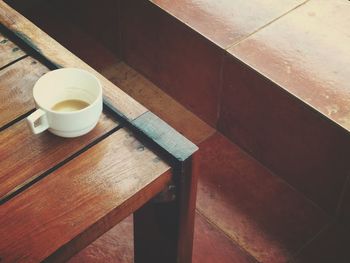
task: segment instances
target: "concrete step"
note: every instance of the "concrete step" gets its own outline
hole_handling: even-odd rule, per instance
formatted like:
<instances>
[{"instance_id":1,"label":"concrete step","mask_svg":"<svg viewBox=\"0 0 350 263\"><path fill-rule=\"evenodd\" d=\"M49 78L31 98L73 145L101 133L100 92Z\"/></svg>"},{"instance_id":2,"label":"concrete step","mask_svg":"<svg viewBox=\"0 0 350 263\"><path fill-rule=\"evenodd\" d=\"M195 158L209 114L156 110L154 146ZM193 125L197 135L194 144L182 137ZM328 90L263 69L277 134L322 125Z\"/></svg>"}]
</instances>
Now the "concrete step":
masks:
<instances>
[{"instance_id":1,"label":"concrete step","mask_svg":"<svg viewBox=\"0 0 350 263\"><path fill-rule=\"evenodd\" d=\"M163 90L244 149L274 172L324 209L328 214L339 218L341 211L350 209L343 206L342 197L344 192L349 195L345 185L350 167L350 136L349 132L350 96L348 86L350 72L347 66L350 62L350 32L347 26L347 19L350 8L348 1L341 0L329 1L271 1L268 6L261 1L224 1L216 2L206 0L196 1L187 0L169 1L120 1L120 17L121 53L124 61L139 71Z\"/></svg>"}]
</instances>

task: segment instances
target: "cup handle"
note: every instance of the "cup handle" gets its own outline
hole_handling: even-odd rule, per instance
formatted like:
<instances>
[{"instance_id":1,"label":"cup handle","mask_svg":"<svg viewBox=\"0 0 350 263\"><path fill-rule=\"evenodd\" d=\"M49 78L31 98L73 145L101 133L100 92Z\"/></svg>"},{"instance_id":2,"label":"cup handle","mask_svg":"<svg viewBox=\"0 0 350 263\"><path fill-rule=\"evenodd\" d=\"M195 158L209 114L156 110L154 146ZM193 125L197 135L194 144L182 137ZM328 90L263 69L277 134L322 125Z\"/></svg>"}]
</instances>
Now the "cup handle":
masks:
<instances>
[{"instance_id":1,"label":"cup handle","mask_svg":"<svg viewBox=\"0 0 350 263\"><path fill-rule=\"evenodd\" d=\"M38 134L44 131L49 128L48 120L47 119L46 114L43 110L39 109L37 109L37 110L27 117L27 122L31 130L34 134ZM39 123L37 126L36 123Z\"/></svg>"}]
</instances>

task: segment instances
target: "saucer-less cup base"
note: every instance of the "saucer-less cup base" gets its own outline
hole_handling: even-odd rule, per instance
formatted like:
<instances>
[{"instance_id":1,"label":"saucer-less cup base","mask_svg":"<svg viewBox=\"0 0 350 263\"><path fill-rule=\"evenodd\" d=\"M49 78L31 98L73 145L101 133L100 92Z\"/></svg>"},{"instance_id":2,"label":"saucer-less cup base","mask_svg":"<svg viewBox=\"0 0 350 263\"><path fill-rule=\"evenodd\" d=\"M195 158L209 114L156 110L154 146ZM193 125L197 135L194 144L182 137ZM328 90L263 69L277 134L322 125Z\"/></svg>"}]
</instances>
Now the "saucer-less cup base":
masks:
<instances>
[{"instance_id":1,"label":"saucer-less cup base","mask_svg":"<svg viewBox=\"0 0 350 263\"><path fill-rule=\"evenodd\" d=\"M92 125L84 129L76 131L64 131L56 130L49 128L48 130L52 133L58 136L67 138L71 138L81 136L88 133L89 132L96 126L97 122Z\"/></svg>"},{"instance_id":2,"label":"saucer-less cup base","mask_svg":"<svg viewBox=\"0 0 350 263\"><path fill-rule=\"evenodd\" d=\"M37 110L27 117L27 121L33 133L37 134L42 132L47 129L54 134L63 137L75 137L83 135L92 130L96 125L102 112L103 99L102 98L102 88L100 82L95 76L88 72L80 69L72 68L64 68L51 71L42 76L35 84L33 90L33 95ZM52 108L55 104L67 100L81 100L86 102L90 105L80 110L67 112L54 111Z\"/></svg>"}]
</instances>

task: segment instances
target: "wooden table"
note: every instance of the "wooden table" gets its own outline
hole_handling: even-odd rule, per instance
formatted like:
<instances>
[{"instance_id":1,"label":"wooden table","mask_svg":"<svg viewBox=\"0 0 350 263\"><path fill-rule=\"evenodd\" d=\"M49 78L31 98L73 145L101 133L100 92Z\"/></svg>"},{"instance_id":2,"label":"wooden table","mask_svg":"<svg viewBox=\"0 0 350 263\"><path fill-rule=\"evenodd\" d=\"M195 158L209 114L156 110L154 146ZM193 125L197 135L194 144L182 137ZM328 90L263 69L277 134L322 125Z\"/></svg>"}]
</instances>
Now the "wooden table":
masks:
<instances>
[{"instance_id":1,"label":"wooden table","mask_svg":"<svg viewBox=\"0 0 350 263\"><path fill-rule=\"evenodd\" d=\"M36 262L40 261L59 262L66 260L86 246L130 214L134 212L134 228L135 262L191 262L196 186L194 154L198 148L149 111L95 71L6 4L0 0L0 182L0 262ZM36 80L47 71L61 67L77 67L85 69L95 74L103 84L105 100L104 112L96 128L86 135L72 139L64 139L45 132L39 135L31 134L24 120L34 109L32 94L32 88Z\"/></svg>"}]
</instances>

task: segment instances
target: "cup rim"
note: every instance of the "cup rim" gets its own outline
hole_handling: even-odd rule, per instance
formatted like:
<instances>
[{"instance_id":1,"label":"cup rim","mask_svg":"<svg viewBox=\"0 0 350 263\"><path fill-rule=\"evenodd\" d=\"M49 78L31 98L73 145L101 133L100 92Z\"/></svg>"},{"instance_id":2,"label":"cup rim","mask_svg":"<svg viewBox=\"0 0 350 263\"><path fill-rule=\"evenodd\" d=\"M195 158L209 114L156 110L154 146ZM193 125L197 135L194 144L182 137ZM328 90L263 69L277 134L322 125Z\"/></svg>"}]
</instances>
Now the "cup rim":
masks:
<instances>
[{"instance_id":1,"label":"cup rim","mask_svg":"<svg viewBox=\"0 0 350 263\"><path fill-rule=\"evenodd\" d=\"M102 86L100 80L93 74L86 70L80 68L68 67L64 67L66 68L61 68L53 70L50 71L46 73L39 78L34 85L33 90L33 97L36 104L41 108L48 112L60 115L67 115L79 113L89 109L95 106L99 101L100 97L102 97ZM46 76L50 74L54 73L58 71L68 71L66 70L71 70L83 72L85 74L91 75L93 79L95 79L98 85L99 89L98 94L95 100L88 106L82 109L74 111L69 112L65 112L55 111L41 105L37 99L36 100L35 95L34 93L39 81Z\"/></svg>"}]
</instances>

